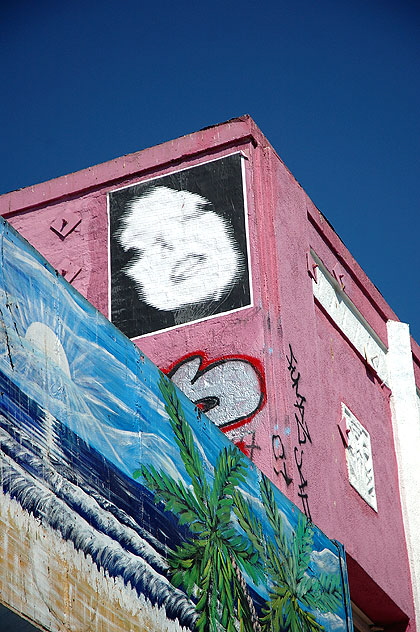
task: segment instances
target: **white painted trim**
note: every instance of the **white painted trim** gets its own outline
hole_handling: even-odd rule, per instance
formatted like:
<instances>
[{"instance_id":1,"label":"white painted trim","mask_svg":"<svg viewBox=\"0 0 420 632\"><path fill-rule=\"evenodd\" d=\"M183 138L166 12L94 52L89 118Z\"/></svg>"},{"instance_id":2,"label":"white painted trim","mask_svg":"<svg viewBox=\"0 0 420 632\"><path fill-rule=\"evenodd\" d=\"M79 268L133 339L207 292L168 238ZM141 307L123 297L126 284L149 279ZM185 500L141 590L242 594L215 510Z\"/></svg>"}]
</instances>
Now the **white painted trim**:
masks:
<instances>
[{"instance_id":1,"label":"white painted trim","mask_svg":"<svg viewBox=\"0 0 420 632\"><path fill-rule=\"evenodd\" d=\"M242 189L244 205L244 209L245 231L247 252L248 264L248 278L250 290L250 303L247 307L254 307L254 301L253 279L252 268L249 226L249 216L247 183L246 162L249 158L242 152L237 152L240 153L242 158L241 162L242 184Z\"/></svg>"},{"instance_id":2,"label":"white painted trim","mask_svg":"<svg viewBox=\"0 0 420 632\"><path fill-rule=\"evenodd\" d=\"M391 320L387 322L389 350L387 356L389 383L392 392L391 401L391 410L399 478L400 493L412 582L415 612L418 627L420 623L420 470L419 464L420 444L420 421L419 400L416 389L410 339L409 328L407 324Z\"/></svg>"},{"instance_id":3,"label":"white painted trim","mask_svg":"<svg viewBox=\"0 0 420 632\"><path fill-rule=\"evenodd\" d=\"M316 254L311 250L311 255L317 265L316 280L312 281L314 296L339 328L361 355L365 358L367 363L373 368L384 383L388 384L388 372L386 360L387 348L366 320L347 296Z\"/></svg>"}]
</instances>

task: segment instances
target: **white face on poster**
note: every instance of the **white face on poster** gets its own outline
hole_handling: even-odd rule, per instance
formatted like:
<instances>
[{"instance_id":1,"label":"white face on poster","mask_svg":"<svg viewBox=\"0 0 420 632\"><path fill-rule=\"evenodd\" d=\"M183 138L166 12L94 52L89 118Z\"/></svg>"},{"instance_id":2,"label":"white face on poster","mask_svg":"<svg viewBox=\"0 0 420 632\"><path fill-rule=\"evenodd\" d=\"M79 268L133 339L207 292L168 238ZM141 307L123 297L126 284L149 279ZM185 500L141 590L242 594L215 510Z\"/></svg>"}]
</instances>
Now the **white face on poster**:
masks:
<instances>
[{"instance_id":1,"label":"white face on poster","mask_svg":"<svg viewBox=\"0 0 420 632\"><path fill-rule=\"evenodd\" d=\"M226 220L208 208L209 202L200 195L186 191L181 191L159 186L130 202L117 239L124 250L134 249L138 254L123 271L135 281L141 299L149 305L160 310L173 310L207 300L219 300L225 291L231 288L242 269L242 256L231 233L230 227Z\"/></svg>"}]
</instances>

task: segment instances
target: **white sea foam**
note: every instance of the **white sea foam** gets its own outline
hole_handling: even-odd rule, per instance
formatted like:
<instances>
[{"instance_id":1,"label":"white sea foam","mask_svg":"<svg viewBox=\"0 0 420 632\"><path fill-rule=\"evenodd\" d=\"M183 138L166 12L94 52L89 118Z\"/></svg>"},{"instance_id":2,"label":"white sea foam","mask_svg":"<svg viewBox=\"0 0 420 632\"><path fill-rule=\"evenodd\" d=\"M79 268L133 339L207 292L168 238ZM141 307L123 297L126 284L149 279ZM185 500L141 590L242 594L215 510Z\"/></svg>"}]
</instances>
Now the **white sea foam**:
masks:
<instances>
[{"instance_id":1,"label":"white sea foam","mask_svg":"<svg viewBox=\"0 0 420 632\"><path fill-rule=\"evenodd\" d=\"M141 629L150 632L189 632L191 628L180 625L178 620L167 619L165 608L154 605L143 595L139 594L119 577L113 578L93 563L91 558L75 548L72 542L63 540L56 531L41 523L7 494L1 496L0 509L0 552L12 555L16 548L16 541L20 545L19 556L14 555L13 576L7 576L5 564L0 569L0 584L3 602L36 624L41 625L52 632L60 632L64 627L73 632L84 632L88 629L92 632L128 632L135 629ZM23 567L18 560L26 562ZM69 610L68 603L73 604Z\"/></svg>"},{"instance_id":2,"label":"white sea foam","mask_svg":"<svg viewBox=\"0 0 420 632\"><path fill-rule=\"evenodd\" d=\"M91 557L98 568L102 568L113 578L119 577L152 603L165 608L172 619L178 618L191 623L195 617L195 606L188 601L183 593L173 587L163 573L166 568L166 561L152 546L133 529L119 522L113 514L106 511L89 495L44 464L43 470L39 458L18 445L10 438L4 437L4 430L1 434L3 448L14 454L14 459L2 454L1 476L4 488L28 511L41 521L42 525L58 531L65 540L71 541L76 549ZM42 481L31 475L26 469L42 473ZM15 463L16 458L22 465Z\"/></svg>"}]
</instances>

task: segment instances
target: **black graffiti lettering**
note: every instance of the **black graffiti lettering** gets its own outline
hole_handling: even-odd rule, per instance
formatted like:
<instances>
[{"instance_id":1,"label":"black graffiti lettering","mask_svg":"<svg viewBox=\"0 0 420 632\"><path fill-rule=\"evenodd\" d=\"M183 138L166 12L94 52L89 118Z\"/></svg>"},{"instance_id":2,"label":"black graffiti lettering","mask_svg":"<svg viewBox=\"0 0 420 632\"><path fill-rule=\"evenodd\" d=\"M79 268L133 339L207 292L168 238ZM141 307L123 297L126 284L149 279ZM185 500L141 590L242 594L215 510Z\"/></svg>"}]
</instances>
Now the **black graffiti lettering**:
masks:
<instances>
[{"instance_id":1,"label":"black graffiti lettering","mask_svg":"<svg viewBox=\"0 0 420 632\"><path fill-rule=\"evenodd\" d=\"M246 444L245 447L249 452L249 456L252 461L253 459L254 451L257 450L261 450L261 447L257 444L255 442L255 432L253 432L252 435L251 444Z\"/></svg>"},{"instance_id":2,"label":"black graffiti lettering","mask_svg":"<svg viewBox=\"0 0 420 632\"><path fill-rule=\"evenodd\" d=\"M293 353L291 345L289 343L290 359L286 354L286 358L288 362L288 370L290 371L295 369L296 368L297 360Z\"/></svg>"},{"instance_id":3,"label":"black graffiti lettering","mask_svg":"<svg viewBox=\"0 0 420 632\"><path fill-rule=\"evenodd\" d=\"M283 443L281 438L280 435L276 434L272 436L272 448L273 454L276 460L283 459L285 458L285 451Z\"/></svg>"},{"instance_id":4,"label":"black graffiti lettering","mask_svg":"<svg viewBox=\"0 0 420 632\"><path fill-rule=\"evenodd\" d=\"M299 412L303 418L304 415L305 409L306 398L303 396L297 391L296 392L296 401L294 405L299 411Z\"/></svg>"},{"instance_id":5,"label":"black graffiti lettering","mask_svg":"<svg viewBox=\"0 0 420 632\"><path fill-rule=\"evenodd\" d=\"M311 520L311 516L309 506L308 494L305 491L308 485L308 481L304 476L302 471L303 459L304 452L300 449L300 461L298 457L299 450L296 446L294 450L295 462L298 470L300 483L299 482L298 488L299 490L298 495L301 499L304 512L307 517Z\"/></svg>"},{"instance_id":6,"label":"black graffiti lettering","mask_svg":"<svg viewBox=\"0 0 420 632\"><path fill-rule=\"evenodd\" d=\"M284 460L282 464L282 469L277 469L275 465L273 468L274 471L277 476L281 475L283 478L287 486L288 486L293 482L293 478L291 478L287 470L286 462Z\"/></svg>"},{"instance_id":7,"label":"black graffiti lettering","mask_svg":"<svg viewBox=\"0 0 420 632\"><path fill-rule=\"evenodd\" d=\"M299 451L300 450L296 447L294 448L295 462L297 467L300 474L301 474L302 465L303 459L303 450L300 451L300 461L299 463L297 455Z\"/></svg>"},{"instance_id":8,"label":"black graffiti lettering","mask_svg":"<svg viewBox=\"0 0 420 632\"><path fill-rule=\"evenodd\" d=\"M272 436L272 451L276 462L281 460L281 464L277 462L273 467L274 472L277 476L281 475L288 486L293 482L293 480L288 473L287 469L286 458L285 450L283 442L280 435L276 434Z\"/></svg>"},{"instance_id":9,"label":"black graffiti lettering","mask_svg":"<svg viewBox=\"0 0 420 632\"><path fill-rule=\"evenodd\" d=\"M292 383L292 386L296 392L297 394L298 392L298 387L301 376L300 372L298 371L296 377L294 374L296 370L296 367L290 369L290 375Z\"/></svg>"},{"instance_id":10,"label":"black graffiti lettering","mask_svg":"<svg viewBox=\"0 0 420 632\"><path fill-rule=\"evenodd\" d=\"M312 522L311 512L310 511L309 507L309 503L307 494L304 495L298 494L300 497L302 501L303 510L307 518Z\"/></svg>"},{"instance_id":11,"label":"black graffiti lettering","mask_svg":"<svg viewBox=\"0 0 420 632\"><path fill-rule=\"evenodd\" d=\"M307 440L312 444L312 440L306 422L303 417L299 418L299 417L295 412L295 418L297 425L298 435L298 439L299 445L305 444Z\"/></svg>"},{"instance_id":12,"label":"black graffiti lettering","mask_svg":"<svg viewBox=\"0 0 420 632\"><path fill-rule=\"evenodd\" d=\"M305 413L305 408L306 398L302 395L299 392L297 388L295 389L296 399L296 400L293 407L297 408L302 419L303 420Z\"/></svg>"},{"instance_id":13,"label":"black graffiti lettering","mask_svg":"<svg viewBox=\"0 0 420 632\"><path fill-rule=\"evenodd\" d=\"M295 415L295 419L297 423L299 445L305 444L307 441L312 442L309 430L305 418L305 409L306 397L299 392L299 384L301 376L300 372L296 369L297 360L293 353L291 345L289 343L290 357L286 356L287 361L288 359L288 370L289 370L292 383L292 387L295 392L296 399L294 406L299 411Z\"/></svg>"},{"instance_id":14,"label":"black graffiti lettering","mask_svg":"<svg viewBox=\"0 0 420 632\"><path fill-rule=\"evenodd\" d=\"M290 374L291 384L295 394L295 398L294 408L296 409L294 414L297 428L297 438L299 446L313 442L309 430L308 425L305 419L305 409L306 399L301 393L299 389L301 374L297 368L298 361L292 350L292 347L289 343L289 357L286 353L286 358L288 362L288 370ZM308 493L307 492L308 482L304 474L303 467L304 451L295 445L294 452L295 463L298 473L298 495L302 502L303 510L308 519L312 521L309 505Z\"/></svg>"}]
</instances>

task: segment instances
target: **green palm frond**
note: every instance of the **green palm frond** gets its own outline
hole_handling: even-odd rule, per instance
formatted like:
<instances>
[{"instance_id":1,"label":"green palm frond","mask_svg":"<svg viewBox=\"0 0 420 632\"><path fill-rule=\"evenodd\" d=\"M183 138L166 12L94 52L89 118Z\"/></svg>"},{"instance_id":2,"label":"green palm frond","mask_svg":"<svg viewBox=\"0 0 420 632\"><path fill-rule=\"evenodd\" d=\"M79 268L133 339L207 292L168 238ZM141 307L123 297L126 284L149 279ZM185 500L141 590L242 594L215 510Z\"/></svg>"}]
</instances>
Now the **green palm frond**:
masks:
<instances>
[{"instance_id":1,"label":"green palm frond","mask_svg":"<svg viewBox=\"0 0 420 632\"><path fill-rule=\"evenodd\" d=\"M237 518L239 524L245 533L253 547L262 557L264 553L264 537L261 523L256 518L251 507L250 503L246 500L242 494L235 490L232 495L233 503L233 510Z\"/></svg>"},{"instance_id":2,"label":"green palm frond","mask_svg":"<svg viewBox=\"0 0 420 632\"><path fill-rule=\"evenodd\" d=\"M255 630L260 628L258 619L256 615L255 610L251 605L249 597L246 591L243 590L240 574L234 573L232 578L233 586L233 593L235 596L237 603L236 605L238 613L238 618L241 623L241 632L255 632Z\"/></svg>"},{"instance_id":3,"label":"green palm frond","mask_svg":"<svg viewBox=\"0 0 420 632\"><path fill-rule=\"evenodd\" d=\"M315 613L336 612L341 602L341 573L322 573L316 576L312 575L310 568L311 556L313 549L314 527L304 514L299 513L295 532L290 537L286 534L283 517L277 506L273 490L268 480L263 476L260 482L261 498L274 536L273 541L265 539L265 550L270 583L269 599L263 609L261 621L265 632L277 632L281 630L287 630L291 632L323 632L324 628L316 619Z\"/></svg>"},{"instance_id":4,"label":"green palm frond","mask_svg":"<svg viewBox=\"0 0 420 632\"><path fill-rule=\"evenodd\" d=\"M212 625L214 625L214 618L216 611L217 601L215 593L213 570L213 556L210 547L206 547L206 552L203 564L199 565L201 572L199 595L199 599L196 605L196 610L200 614L196 622L196 628L197 632L207 632L212 629Z\"/></svg>"},{"instance_id":5,"label":"green palm frond","mask_svg":"<svg viewBox=\"0 0 420 632\"><path fill-rule=\"evenodd\" d=\"M284 615L289 597L289 593L285 587L280 587L279 591L271 597L263 611L263 615L261 618L261 622L263 626L263 630L269 632L280 632L284 627Z\"/></svg>"},{"instance_id":6,"label":"green palm frond","mask_svg":"<svg viewBox=\"0 0 420 632\"><path fill-rule=\"evenodd\" d=\"M232 504L232 496L238 484L246 480L246 468L243 455L238 449L233 446L229 446L223 448L218 457L215 468L213 486L210 497L210 506L218 506L221 501L229 501L229 517L230 515L230 508Z\"/></svg>"},{"instance_id":7,"label":"green palm frond","mask_svg":"<svg viewBox=\"0 0 420 632\"><path fill-rule=\"evenodd\" d=\"M219 454L214 468L212 486L208 483L200 453L196 445L192 431L186 420L174 385L162 374L159 385L176 442L187 473L191 480L192 487L186 487L182 481L176 481L162 471L158 472L153 466L142 466L132 474L136 478L142 476L147 486L155 495L155 502L163 502L165 509L177 515L180 524L187 524L192 535L168 554L169 572L172 584L185 590L188 596L194 598L198 615L196 622L196 632L237 632L237 619L241 632L255 632L259 627L254 607L242 573L244 570L256 583L263 575L261 556L262 527L253 519L249 506L238 490L238 485L246 479L246 462L242 453L233 446L224 447ZM234 504L236 514L243 533L239 531L233 519L233 508ZM251 532L255 525L256 533Z\"/></svg>"},{"instance_id":8,"label":"green palm frond","mask_svg":"<svg viewBox=\"0 0 420 632\"><path fill-rule=\"evenodd\" d=\"M342 598L341 585L341 578L339 573L321 573L315 577L305 577L307 584L305 592L305 601L309 607L325 612L331 611L334 612L339 608Z\"/></svg>"},{"instance_id":9,"label":"green palm frond","mask_svg":"<svg viewBox=\"0 0 420 632\"><path fill-rule=\"evenodd\" d=\"M304 514L299 514L295 537L296 546L294 548L296 551L296 581L299 582L302 578L307 570L310 562L311 553L313 548L314 531L313 526L308 520Z\"/></svg>"},{"instance_id":10,"label":"green palm frond","mask_svg":"<svg viewBox=\"0 0 420 632\"><path fill-rule=\"evenodd\" d=\"M293 572L294 563L292 557L286 555L290 548L285 532L282 515L278 509L272 486L266 476L262 475L260 482L260 491L263 504L269 523L273 530L275 541L278 551L277 556L273 557L269 555L269 564L274 564L274 567L280 565L285 565L289 567L289 572Z\"/></svg>"},{"instance_id":11,"label":"green palm frond","mask_svg":"<svg viewBox=\"0 0 420 632\"><path fill-rule=\"evenodd\" d=\"M183 587L190 598L193 594L196 588L204 576L204 572L208 561L208 557L203 547L199 546L197 541L188 541L179 546L170 555L168 561L171 572L171 582L176 587Z\"/></svg>"},{"instance_id":12,"label":"green palm frond","mask_svg":"<svg viewBox=\"0 0 420 632\"><path fill-rule=\"evenodd\" d=\"M181 481L176 481L163 472L159 472L152 466L145 467L143 464L139 470L147 485L156 495L156 502L163 501L166 510L170 511L177 514L181 524L189 524L191 531L202 531L206 523L206 515L201 506L197 502L195 498Z\"/></svg>"},{"instance_id":13,"label":"green palm frond","mask_svg":"<svg viewBox=\"0 0 420 632\"><path fill-rule=\"evenodd\" d=\"M220 606L219 610L220 622L225 629L235 610L233 584L234 572L226 547L221 546L214 550L214 564L213 568L214 572Z\"/></svg>"},{"instance_id":14,"label":"green palm frond","mask_svg":"<svg viewBox=\"0 0 420 632\"><path fill-rule=\"evenodd\" d=\"M316 620L315 615L309 612L298 606L295 611L295 615L298 620L298 630L301 630L303 632L324 632L324 627Z\"/></svg>"},{"instance_id":15,"label":"green palm frond","mask_svg":"<svg viewBox=\"0 0 420 632\"><path fill-rule=\"evenodd\" d=\"M178 447L187 472L191 479L197 501L205 512L207 509L207 503L209 492L201 457L199 452L195 444L193 434L189 425L185 419L183 411L173 383L162 374L159 383L159 388L165 401L165 409L168 414Z\"/></svg>"}]
</instances>

